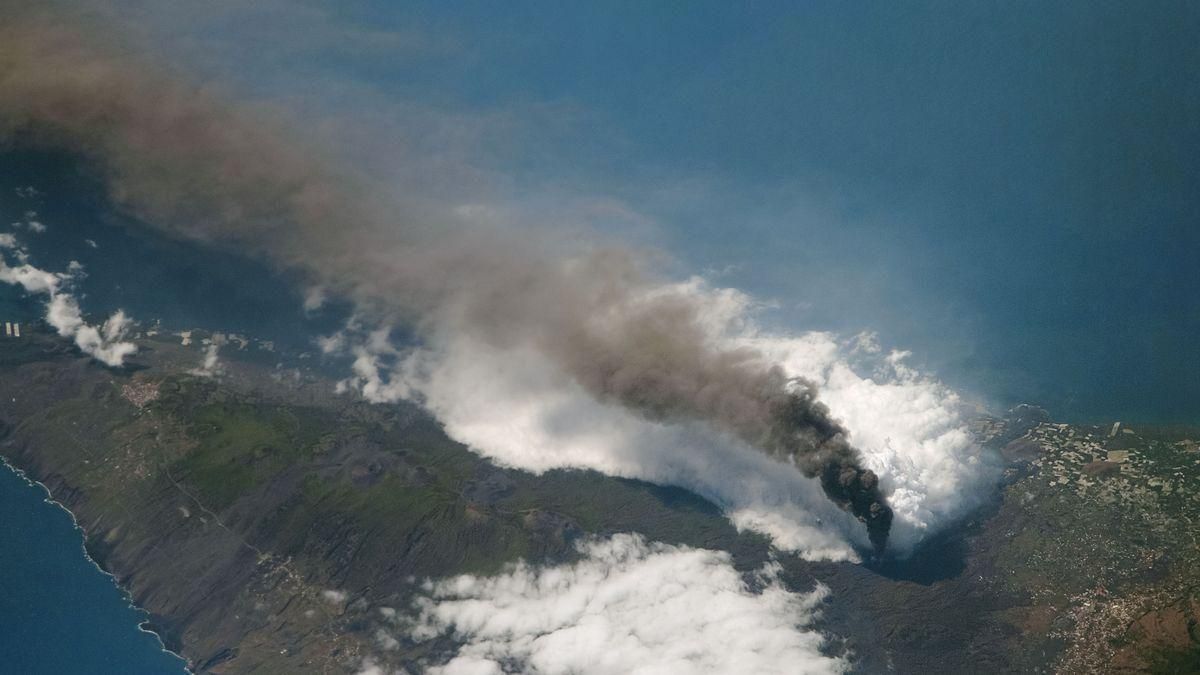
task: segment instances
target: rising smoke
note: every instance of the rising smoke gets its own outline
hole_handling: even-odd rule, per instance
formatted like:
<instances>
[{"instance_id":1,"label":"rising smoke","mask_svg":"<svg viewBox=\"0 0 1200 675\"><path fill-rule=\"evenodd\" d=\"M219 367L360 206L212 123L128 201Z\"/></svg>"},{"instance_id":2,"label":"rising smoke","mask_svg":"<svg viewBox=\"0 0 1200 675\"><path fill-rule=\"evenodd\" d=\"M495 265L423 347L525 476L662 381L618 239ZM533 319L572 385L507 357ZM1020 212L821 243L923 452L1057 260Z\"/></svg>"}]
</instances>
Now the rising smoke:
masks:
<instances>
[{"instance_id":1,"label":"rising smoke","mask_svg":"<svg viewBox=\"0 0 1200 675\"><path fill-rule=\"evenodd\" d=\"M552 362L598 401L617 404L645 419L662 422L702 422L795 466L803 475L818 479L827 497L866 524L872 544L884 548L893 516L874 473L869 470L810 382L790 376L756 349L715 343L704 326L705 306L656 277L649 255L622 247L584 248L565 253L450 222L429 222L418 207L381 197L389 192L305 142L295 123L265 106L231 105L208 86L198 86L100 40L97 31L68 27L61 21L32 10L13 13L0 28L0 142L44 144L80 153L104 174L115 200L144 221L179 236L261 254L280 266L308 274L312 283L354 301L361 318L385 326L401 321L421 334L456 332L499 349L530 348Z\"/></svg>"}]
</instances>

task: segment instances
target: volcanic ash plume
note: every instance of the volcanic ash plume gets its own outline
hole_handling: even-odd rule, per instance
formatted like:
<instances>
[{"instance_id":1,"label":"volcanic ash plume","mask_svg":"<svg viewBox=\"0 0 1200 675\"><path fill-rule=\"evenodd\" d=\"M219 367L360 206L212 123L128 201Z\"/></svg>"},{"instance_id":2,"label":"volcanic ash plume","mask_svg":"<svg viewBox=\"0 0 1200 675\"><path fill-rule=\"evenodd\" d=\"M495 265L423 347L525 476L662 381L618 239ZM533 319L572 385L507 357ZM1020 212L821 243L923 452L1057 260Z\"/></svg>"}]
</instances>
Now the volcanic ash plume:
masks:
<instances>
[{"instance_id":1,"label":"volcanic ash plume","mask_svg":"<svg viewBox=\"0 0 1200 675\"><path fill-rule=\"evenodd\" d=\"M826 407L816 400L816 389L810 383L799 381L794 383L801 391L789 393L780 403L770 441L765 446L773 452L793 459L806 476L819 478L824 492L838 506L850 512L866 525L870 539L878 553L884 550L894 514L879 489L878 477L871 470L862 468L859 453L847 443L845 430L830 418Z\"/></svg>"},{"instance_id":2,"label":"volcanic ash plume","mask_svg":"<svg viewBox=\"0 0 1200 675\"><path fill-rule=\"evenodd\" d=\"M0 141L32 141L67 148L87 157L105 174L115 199L135 215L178 236L233 246L263 256L356 303L361 320L385 327L403 321L428 343L458 333L500 349L534 349L597 400L622 406L645 419L666 422L698 422L738 438L818 479L829 498L866 524L873 545L882 550L893 518L874 473L867 469L808 381L790 379L759 352L714 340L706 324L712 308L651 274L650 255L617 247L568 250L470 226L451 209L428 205L420 194L400 195L350 171L283 131L289 124L262 109L227 104L211 92L112 49L89 47L88 36L64 28L61 21L29 19L8 21L0 31Z\"/></svg>"}]
</instances>

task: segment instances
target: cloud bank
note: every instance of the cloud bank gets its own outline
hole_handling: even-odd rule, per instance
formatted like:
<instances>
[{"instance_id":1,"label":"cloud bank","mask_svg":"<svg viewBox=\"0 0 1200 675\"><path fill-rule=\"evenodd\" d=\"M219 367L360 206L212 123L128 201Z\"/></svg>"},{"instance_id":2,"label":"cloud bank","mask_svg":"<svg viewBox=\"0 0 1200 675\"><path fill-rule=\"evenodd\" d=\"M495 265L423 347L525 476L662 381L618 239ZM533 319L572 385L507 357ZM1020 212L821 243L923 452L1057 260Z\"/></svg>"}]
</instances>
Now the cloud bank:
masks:
<instances>
[{"instance_id":1,"label":"cloud bank","mask_svg":"<svg viewBox=\"0 0 1200 675\"><path fill-rule=\"evenodd\" d=\"M760 571L757 591L733 568L728 553L651 543L636 535L621 534L579 545L583 558L572 564L539 569L520 563L493 577L462 576L424 584L424 596L417 601L417 617L407 625L407 637L420 641L448 634L462 645L446 662L427 664L427 672L448 675L525 672L549 675L573 673L840 673L848 669L845 661L820 653L827 639L811 626L828 591L822 586L809 593L792 593L776 580L774 567Z\"/></svg>"},{"instance_id":2,"label":"cloud bank","mask_svg":"<svg viewBox=\"0 0 1200 675\"><path fill-rule=\"evenodd\" d=\"M237 248L306 275L308 285L353 302L367 337L345 342L354 356L353 377L343 384L378 402L404 397L424 401L455 435L490 456L530 469L551 460L523 461L512 448L524 445L526 457L558 453L557 465L584 466L691 487L718 501L737 522L769 531L783 544L811 554L851 557L850 544L884 546L896 517L888 495L905 500L906 542L953 510L939 484L962 486L963 449L943 420L921 426L899 417L891 421L918 437L886 440L864 452L858 430L843 423L866 402L843 400L843 410L830 410L833 399L819 384L842 384L833 367L789 362L796 337L760 335L748 324L747 299L736 292L675 283L661 273L663 255L541 229L505 230L469 210L377 184L350 164L336 161L301 124L264 105L230 104L210 86L197 86L106 40L33 9L0 29L0 139L52 144L82 153L104 172L116 201L143 220L181 237ZM920 415L942 420L945 395L927 394ZM400 327L422 345L413 351L392 341L392 327ZM524 423L488 424L504 408ZM862 396L883 397L873 383L856 388ZM510 433L505 439L485 439L478 429ZM894 396L919 395L913 384Z\"/></svg>"},{"instance_id":3,"label":"cloud bank","mask_svg":"<svg viewBox=\"0 0 1200 675\"><path fill-rule=\"evenodd\" d=\"M83 318L77 299L65 289L77 275L82 274L82 267L73 261L69 273L52 273L38 268L28 263L28 254L12 235L0 235L0 282L18 286L28 293L47 296L45 319L61 336L71 339L81 351L110 367L120 367L126 358L137 352L137 345L126 340L133 324L122 310L118 310L99 326L90 325ZM7 260L5 250L11 251L19 264L13 267Z\"/></svg>"},{"instance_id":4,"label":"cloud bank","mask_svg":"<svg viewBox=\"0 0 1200 675\"><path fill-rule=\"evenodd\" d=\"M454 331L433 337L424 348L399 350L377 332L346 332L326 341L354 351L354 375L343 384L378 402L403 398L421 401L445 423L448 434L501 464L539 473L556 468L588 468L608 474L685 487L720 505L738 527L768 534L777 547L798 552L806 558L855 560L868 542L855 520L825 499L819 486L796 471L780 470L779 464L731 434L716 434L701 424L664 424L603 403L533 349L499 349ZM707 338L731 349L751 349L778 364L785 374L815 383L833 415L842 421L861 450L865 466L877 473L896 513L889 546L896 553L905 554L931 532L958 517L975 503L994 471L969 437L957 396L935 380L923 377L905 364L903 352L884 353L870 335L840 343L831 333L783 335L763 330L753 321L758 307L748 296L695 279L675 286L673 292L692 296L692 302L705 308Z\"/></svg>"}]
</instances>

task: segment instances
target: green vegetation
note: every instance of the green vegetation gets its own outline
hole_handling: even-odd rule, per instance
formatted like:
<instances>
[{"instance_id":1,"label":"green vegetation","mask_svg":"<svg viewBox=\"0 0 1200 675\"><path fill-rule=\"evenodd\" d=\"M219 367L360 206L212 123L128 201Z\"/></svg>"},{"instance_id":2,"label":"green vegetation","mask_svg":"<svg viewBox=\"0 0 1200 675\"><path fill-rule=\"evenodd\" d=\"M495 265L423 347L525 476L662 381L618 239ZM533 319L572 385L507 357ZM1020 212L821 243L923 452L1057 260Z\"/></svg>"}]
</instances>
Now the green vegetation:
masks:
<instances>
[{"instance_id":1,"label":"green vegetation","mask_svg":"<svg viewBox=\"0 0 1200 675\"><path fill-rule=\"evenodd\" d=\"M1147 658L1150 674L1155 675L1193 675L1200 672L1200 645L1187 650L1160 650L1153 653Z\"/></svg>"},{"instance_id":2,"label":"green vegetation","mask_svg":"<svg viewBox=\"0 0 1200 675\"><path fill-rule=\"evenodd\" d=\"M1109 428L1043 424L1030 430L1024 440L1035 442L1040 452L1031 459L1027 474L1007 487L1004 506L990 525L1005 533L994 564L1006 589L1035 607L1050 607L1056 618L1050 633L1069 645L1056 667L1066 672L1098 672L1116 663L1125 668L1165 673L1200 672L1200 654L1186 644L1159 644L1162 631L1136 628L1143 617L1151 625L1165 616L1163 608L1172 606L1200 581L1200 535L1195 522L1200 510L1200 455L1193 440L1159 432L1143 436L1140 430L1121 430L1114 436Z\"/></svg>"},{"instance_id":3,"label":"green vegetation","mask_svg":"<svg viewBox=\"0 0 1200 675\"><path fill-rule=\"evenodd\" d=\"M768 557L763 537L738 533L716 507L684 491L582 471L552 471L540 476L500 468L447 437L440 425L411 405L379 406L332 395L332 382L297 376L281 382L274 364L245 364L231 355L221 378L203 378L182 374L196 363L196 354L168 339L148 344L141 356L155 365L118 372L83 361L74 354L32 350L0 363L0 393L8 403L3 420L9 458L48 485L88 530L90 552L128 585L135 598L198 660L198 672L219 669L262 672L336 671L360 666L363 649L376 649L372 631L382 606L401 608L411 601L412 580L465 573L490 574L520 559L536 562L571 560L578 537L636 530L655 540L733 550L744 569L757 569ZM333 588L346 595L345 607L330 599Z\"/></svg>"},{"instance_id":4,"label":"green vegetation","mask_svg":"<svg viewBox=\"0 0 1200 675\"><path fill-rule=\"evenodd\" d=\"M197 488L210 508L220 510L255 487L270 479L292 463L310 457L319 446L320 429L313 415L301 416L289 409L269 406L221 402L203 406L193 412L189 420L189 433L196 443L183 458L171 466L171 474Z\"/></svg>"}]
</instances>

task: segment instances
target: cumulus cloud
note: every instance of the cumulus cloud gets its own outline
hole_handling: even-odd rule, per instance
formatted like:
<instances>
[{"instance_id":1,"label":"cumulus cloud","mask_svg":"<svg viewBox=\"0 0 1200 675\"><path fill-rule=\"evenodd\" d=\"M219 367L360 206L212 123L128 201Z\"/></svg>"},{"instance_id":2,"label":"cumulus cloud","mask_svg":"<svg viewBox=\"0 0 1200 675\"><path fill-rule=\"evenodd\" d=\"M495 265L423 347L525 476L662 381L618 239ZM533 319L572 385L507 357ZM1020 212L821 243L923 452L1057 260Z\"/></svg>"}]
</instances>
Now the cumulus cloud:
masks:
<instances>
[{"instance_id":1,"label":"cumulus cloud","mask_svg":"<svg viewBox=\"0 0 1200 675\"><path fill-rule=\"evenodd\" d=\"M86 325L79 328L75 335L75 341L82 351L111 367L120 367L126 358L137 352L137 346L131 342L125 341L129 334L133 324L121 309L112 315L98 328Z\"/></svg>"},{"instance_id":2,"label":"cumulus cloud","mask_svg":"<svg viewBox=\"0 0 1200 675\"><path fill-rule=\"evenodd\" d=\"M318 338L318 344L323 353L337 353L346 349L349 344L347 335L350 331L358 340L348 349L354 358L351 365L352 375L338 383L338 392L354 390L370 402L383 403L412 398L415 393L410 387L409 378L398 376L405 366L404 353L390 341L391 328L385 327L366 332L360 330L356 319L352 318L347 329L332 336Z\"/></svg>"},{"instance_id":3,"label":"cumulus cloud","mask_svg":"<svg viewBox=\"0 0 1200 675\"><path fill-rule=\"evenodd\" d=\"M407 193L375 182L353 162L338 163L307 134L288 134L295 125L259 107L237 105L98 38L35 11L0 28L0 138L33 133L42 141L64 144L96 162L108 179L114 199L147 222L182 237L236 246L303 275L306 284L352 302L364 325L377 329L345 343L353 358L352 375L338 386L377 402L408 398L425 402L456 436L483 453L518 467L583 466L690 487L715 500L739 523L770 531L778 543L815 555L851 557L850 544L864 544L863 532L850 532L854 517L866 524L870 542L881 549L895 520L908 547L919 530L941 524L964 503L943 486L966 486L971 463L950 409L952 396L905 367L902 353L881 365L891 380L861 378L835 354L820 362L794 354L813 338L762 334L750 322L752 301L739 293L694 282L679 284L661 274L663 256L586 236L498 224L493 209L429 203L418 190ZM862 415L861 408L883 401L899 402L905 414ZM391 344L392 325L422 344L416 350ZM902 514L886 503L893 493L906 505ZM864 339L863 356L879 356ZM812 504L822 494L834 504Z\"/></svg>"},{"instance_id":4,"label":"cumulus cloud","mask_svg":"<svg viewBox=\"0 0 1200 675\"><path fill-rule=\"evenodd\" d=\"M112 315L100 326L89 325L84 321L77 301L70 293L52 293L47 304L46 320L63 337L73 338L76 345L82 351L108 366L117 367L121 366L126 358L137 352L137 347L133 342L126 341L133 324L121 309Z\"/></svg>"},{"instance_id":5,"label":"cumulus cloud","mask_svg":"<svg viewBox=\"0 0 1200 675\"><path fill-rule=\"evenodd\" d=\"M321 592L322 597L332 604L340 606L346 602L348 596L344 591L333 589L326 589Z\"/></svg>"},{"instance_id":6,"label":"cumulus cloud","mask_svg":"<svg viewBox=\"0 0 1200 675\"><path fill-rule=\"evenodd\" d=\"M408 675L404 670L388 670L378 664L375 659L367 657L362 660L359 670L356 673L356 675Z\"/></svg>"},{"instance_id":7,"label":"cumulus cloud","mask_svg":"<svg viewBox=\"0 0 1200 675\"><path fill-rule=\"evenodd\" d=\"M21 286L26 293L43 294L53 294L58 288L65 275L53 274L37 268L28 263L28 253L19 243L15 236L11 234L0 234L0 250L10 250L20 264L16 266L11 266L4 255L0 253L0 281L13 285Z\"/></svg>"},{"instance_id":8,"label":"cumulus cloud","mask_svg":"<svg viewBox=\"0 0 1200 675\"><path fill-rule=\"evenodd\" d=\"M345 336L343 332L339 332L328 336L320 336L316 339L316 343L322 354L332 354L340 352L345 348Z\"/></svg>"},{"instance_id":9,"label":"cumulus cloud","mask_svg":"<svg viewBox=\"0 0 1200 675\"><path fill-rule=\"evenodd\" d=\"M37 268L27 262L27 256L12 236L0 237L0 249L13 249L24 262L16 267L10 266L4 255L0 253L0 282L20 286L27 293L47 296L45 319L61 336L72 339L80 350L110 367L120 367L126 358L137 352L137 345L126 340L133 323L120 309L99 326L90 325L84 320L77 299L64 289L75 279L83 275L83 267L73 260L66 273L53 273Z\"/></svg>"},{"instance_id":10,"label":"cumulus cloud","mask_svg":"<svg viewBox=\"0 0 1200 675\"><path fill-rule=\"evenodd\" d=\"M380 628L375 631L374 637L377 645L382 649L386 651L398 650L401 643L384 628Z\"/></svg>"},{"instance_id":11,"label":"cumulus cloud","mask_svg":"<svg viewBox=\"0 0 1200 675\"><path fill-rule=\"evenodd\" d=\"M212 343L207 346L205 350L201 365L197 368L190 370L190 374L202 377L212 377L218 374L221 369L219 358L219 345Z\"/></svg>"},{"instance_id":12,"label":"cumulus cloud","mask_svg":"<svg viewBox=\"0 0 1200 675\"><path fill-rule=\"evenodd\" d=\"M432 336L424 346L402 353L377 334L340 334L341 341L355 343L355 369L362 374L348 381L372 400L397 396L420 401L443 421L449 434L497 463L538 473L556 468L582 468L687 488L718 504L737 526L768 534L777 546L812 559L858 559L855 548L866 546L864 534L854 519L825 500L818 485L796 472L788 471L732 434L717 434L700 424L663 424L598 400L535 349L499 349L454 330ZM830 333L783 335L761 330L753 319L758 306L747 296L694 279L673 289L702 307L707 338L732 350L747 348L779 364L786 374L816 383L826 404L862 452L865 465L877 473L896 513L889 546L900 555L909 551L930 532L956 518L971 506L992 473L968 434L956 394L933 379L922 377L895 355L876 348L864 354L861 339L842 344Z\"/></svg>"},{"instance_id":13,"label":"cumulus cloud","mask_svg":"<svg viewBox=\"0 0 1200 675\"><path fill-rule=\"evenodd\" d=\"M759 572L755 590L732 565L728 553L648 542L636 535L619 534L607 539L589 541L578 546L583 559L571 564L539 569L520 562L495 577L463 576L427 583L406 636L419 641L447 634L462 645L448 661L426 664L427 672L441 674L529 672L547 675L575 673L837 673L847 671L847 662L821 653L827 639L812 627L828 590L821 586L809 593L790 592L774 577L778 569L770 566Z\"/></svg>"},{"instance_id":14,"label":"cumulus cloud","mask_svg":"<svg viewBox=\"0 0 1200 675\"><path fill-rule=\"evenodd\" d=\"M935 379L927 377L906 363L907 352L893 350L880 355L873 367L846 351L830 333L812 333L798 337L757 334L746 339L780 362L786 371L816 381L830 410L847 426L857 447L863 451L865 464L879 474L896 516L892 539L900 551L908 551L928 534L960 517L985 495L998 470L993 459L973 443L964 414L966 409L955 392Z\"/></svg>"},{"instance_id":15,"label":"cumulus cloud","mask_svg":"<svg viewBox=\"0 0 1200 675\"><path fill-rule=\"evenodd\" d=\"M302 305L305 312L310 313L314 312L322 308L327 300L326 292L323 286L315 286L308 288L305 292Z\"/></svg>"},{"instance_id":16,"label":"cumulus cloud","mask_svg":"<svg viewBox=\"0 0 1200 675\"><path fill-rule=\"evenodd\" d=\"M44 233L47 229L44 223L38 220L38 214L34 211L26 211L23 216L22 220L11 222L12 227L19 229L23 228L37 234ZM18 196L25 196L19 191L22 189L18 188Z\"/></svg>"},{"instance_id":17,"label":"cumulus cloud","mask_svg":"<svg viewBox=\"0 0 1200 675\"><path fill-rule=\"evenodd\" d=\"M38 294L55 294L61 282L61 276L40 269L26 263L13 267L0 259L0 281L10 284L21 286L26 292Z\"/></svg>"},{"instance_id":18,"label":"cumulus cloud","mask_svg":"<svg viewBox=\"0 0 1200 675\"><path fill-rule=\"evenodd\" d=\"M26 211L24 217L23 226L32 232L37 233L42 233L46 231L46 226L38 220L38 214L33 211Z\"/></svg>"}]
</instances>

